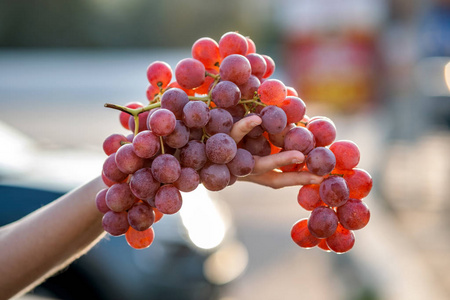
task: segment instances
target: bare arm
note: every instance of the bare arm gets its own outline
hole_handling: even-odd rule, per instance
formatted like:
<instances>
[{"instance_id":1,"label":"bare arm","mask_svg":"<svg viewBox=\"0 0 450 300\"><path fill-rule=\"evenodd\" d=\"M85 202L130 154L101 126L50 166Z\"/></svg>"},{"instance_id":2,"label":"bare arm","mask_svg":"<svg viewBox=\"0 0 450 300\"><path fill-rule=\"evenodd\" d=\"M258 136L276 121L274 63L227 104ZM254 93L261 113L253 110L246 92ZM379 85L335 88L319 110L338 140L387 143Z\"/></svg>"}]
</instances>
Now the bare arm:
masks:
<instances>
[{"instance_id":1,"label":"bare arm","mask_svg":"<svg viewBox=\"0 0 450 300\"><path fill-rule=\"evenodd\" d=\"M99 176L88 183L65 195L25 217L0 229L0 290L0 298L5 299L24 293L40 283L46 278L65 266L83 254L103 236L103 229L101 223L102 215L97 209L94 200L97 192L105 186Z\"/></svg>"}]
</instances>

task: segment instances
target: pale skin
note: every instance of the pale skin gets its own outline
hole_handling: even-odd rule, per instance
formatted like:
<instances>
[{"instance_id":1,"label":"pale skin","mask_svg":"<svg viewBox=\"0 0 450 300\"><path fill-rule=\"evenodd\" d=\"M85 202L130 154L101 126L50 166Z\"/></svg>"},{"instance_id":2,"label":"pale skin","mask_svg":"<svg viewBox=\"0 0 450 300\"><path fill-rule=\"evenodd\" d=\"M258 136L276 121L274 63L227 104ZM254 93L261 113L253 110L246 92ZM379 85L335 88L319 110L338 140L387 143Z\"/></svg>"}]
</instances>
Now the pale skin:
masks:
<instances>
[{"instance_id":1,"label":"pale skin","mask_svg":"<svg viewBox=\"0 0 450 300\"><path fill-rule=\"evenodd\" d=\"M69 264L85 253L105 235L102 225L102 214L96 209L95 198L97 192L106 187L101 178L97 177L85 184L25 217L0 229L0 299L7 299L19 296L27 292L53 274ZM279 188L297 185L302 185L321 182L323 178L306 172L297 172L283 173L273 170L281 166L302 162L305 158L301 152L295 151L286 151L281 153L263 157L255 157L255 166L253 174L241 179L273 188ZM261 123L261 119L255 115L244 119L236 123L230 134L237 143L254 127Z\"/></svg>"}]
</instances>

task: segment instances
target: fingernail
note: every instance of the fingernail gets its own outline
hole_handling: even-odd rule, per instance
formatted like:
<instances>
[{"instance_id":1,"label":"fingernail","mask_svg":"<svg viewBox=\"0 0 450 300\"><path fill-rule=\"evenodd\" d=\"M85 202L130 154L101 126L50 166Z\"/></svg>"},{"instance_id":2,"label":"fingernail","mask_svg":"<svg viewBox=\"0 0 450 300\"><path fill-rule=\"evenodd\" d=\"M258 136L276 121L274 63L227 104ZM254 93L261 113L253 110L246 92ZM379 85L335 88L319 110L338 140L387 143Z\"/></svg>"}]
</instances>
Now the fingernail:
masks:
<instances>
[{"instance_id":1,"label":"fingernail","mask_svg":"<svg viewBox=\"0 0 450 300\"><path fill-rule=\"evenodd\" d=\"M301 159L296 158L292 160L292 163L295 164L299 164L303 162Z\"/></svg>"}]
</instances>

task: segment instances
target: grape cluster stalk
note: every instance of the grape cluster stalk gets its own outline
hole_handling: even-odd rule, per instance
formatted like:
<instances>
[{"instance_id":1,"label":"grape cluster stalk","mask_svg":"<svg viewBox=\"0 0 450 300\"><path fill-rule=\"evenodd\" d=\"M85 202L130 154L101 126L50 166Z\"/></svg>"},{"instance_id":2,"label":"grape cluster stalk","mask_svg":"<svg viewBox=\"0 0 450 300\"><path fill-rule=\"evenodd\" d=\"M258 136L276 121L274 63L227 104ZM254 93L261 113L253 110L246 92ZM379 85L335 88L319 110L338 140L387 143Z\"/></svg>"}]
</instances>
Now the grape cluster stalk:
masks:
<instances>
[{"instance_id":1,"label":"grape cluster stalk","mask_svg":"<svg viewBox=\"0 0 450 300\"><path fill-rule=\"evenodd\" d=\"M164 216L177 213L183 205L182 192L192 192L201 184L210 191L219 191L235 183L238 178L252 174L255 163L255 156L266 156L289 150L301 151L307 159L302 163L282 166L279 172L298 172L307 171L325 178L320 184L305 185L300 188L297 199L300 206L311 213L309 218L299 220L291 228L291 239L302 248L318 247L323 250L344 253L353 247L355 240L354 231L362 228L369 222L370 212L363 200L369 193L372 187L372 179L368 172L357 167L360 157L359 147L350 140L336 140L336 127L332 120L323 116L309 117L306 113L306 106L295 89L272 77L276 64L270 56L256 53L255 42L237 32L226 32L218 42L208 37L199 38L192 46L191 57L180 60L173 69L164 61L154 61L147 68L148 86L146 92L147 104L132 102L125 105L105 104L106 107L120 110L119 121L124 128L131 131L129 135L112 134L104 140L103 149L107 157L103 165L102 178L108 187L98 192L96 199L97 208L103 215L103 229L114 237L124 235L130 247L141 249L150 246L154 239L154 231L152 225ZM230 134L233 124L242 119L253 115L259 116L263 122L254 128L237 144Z\"/></svg>"}]
</instances>

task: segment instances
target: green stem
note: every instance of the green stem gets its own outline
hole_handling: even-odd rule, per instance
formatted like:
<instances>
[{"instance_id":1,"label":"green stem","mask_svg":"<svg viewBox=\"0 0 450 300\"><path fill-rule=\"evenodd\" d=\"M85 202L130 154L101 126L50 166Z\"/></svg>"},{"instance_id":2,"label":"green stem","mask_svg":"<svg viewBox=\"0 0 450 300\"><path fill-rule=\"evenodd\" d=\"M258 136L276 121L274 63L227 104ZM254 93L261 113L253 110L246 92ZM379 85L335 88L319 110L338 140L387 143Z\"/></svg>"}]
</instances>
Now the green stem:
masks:
<instances>
[{"instance_id":1,"label":"green stem","mask_svg":"<svg viewBox=\"0 0 450 300\"><path fill-rule=\"evenodd\" d=\"M138 108L134 109L119 105L107 103L103 106L105 107L114 109L122 111L129 114L133 116L136 116L143 112L148 111L154 108L162 106L161 105L160 101L156 103L150 104L147 106L140 108Z\"/></svg>"},{"instance_id":2,"label":"green stem","mask_svg":"<svg viewBox=\"0 0 450 300\"><path fill-rule=\"evenodd\" d=\"M217 74L218 75L210 73L206 71L205 74L207 76L211 77L215 79L220 78L220 76L221 75Z\"/></svg>"},{"instance_id":3,"label":"green stem","mask_svg":"<svg viewBox=\"0 0 450 300\"><path fill-rule=\"evenodd\" d=\"M189 100L195 100L204 101L206 102L210 100L210 97L208 96L188 96Z\"/></svg>"}]
</instances>

